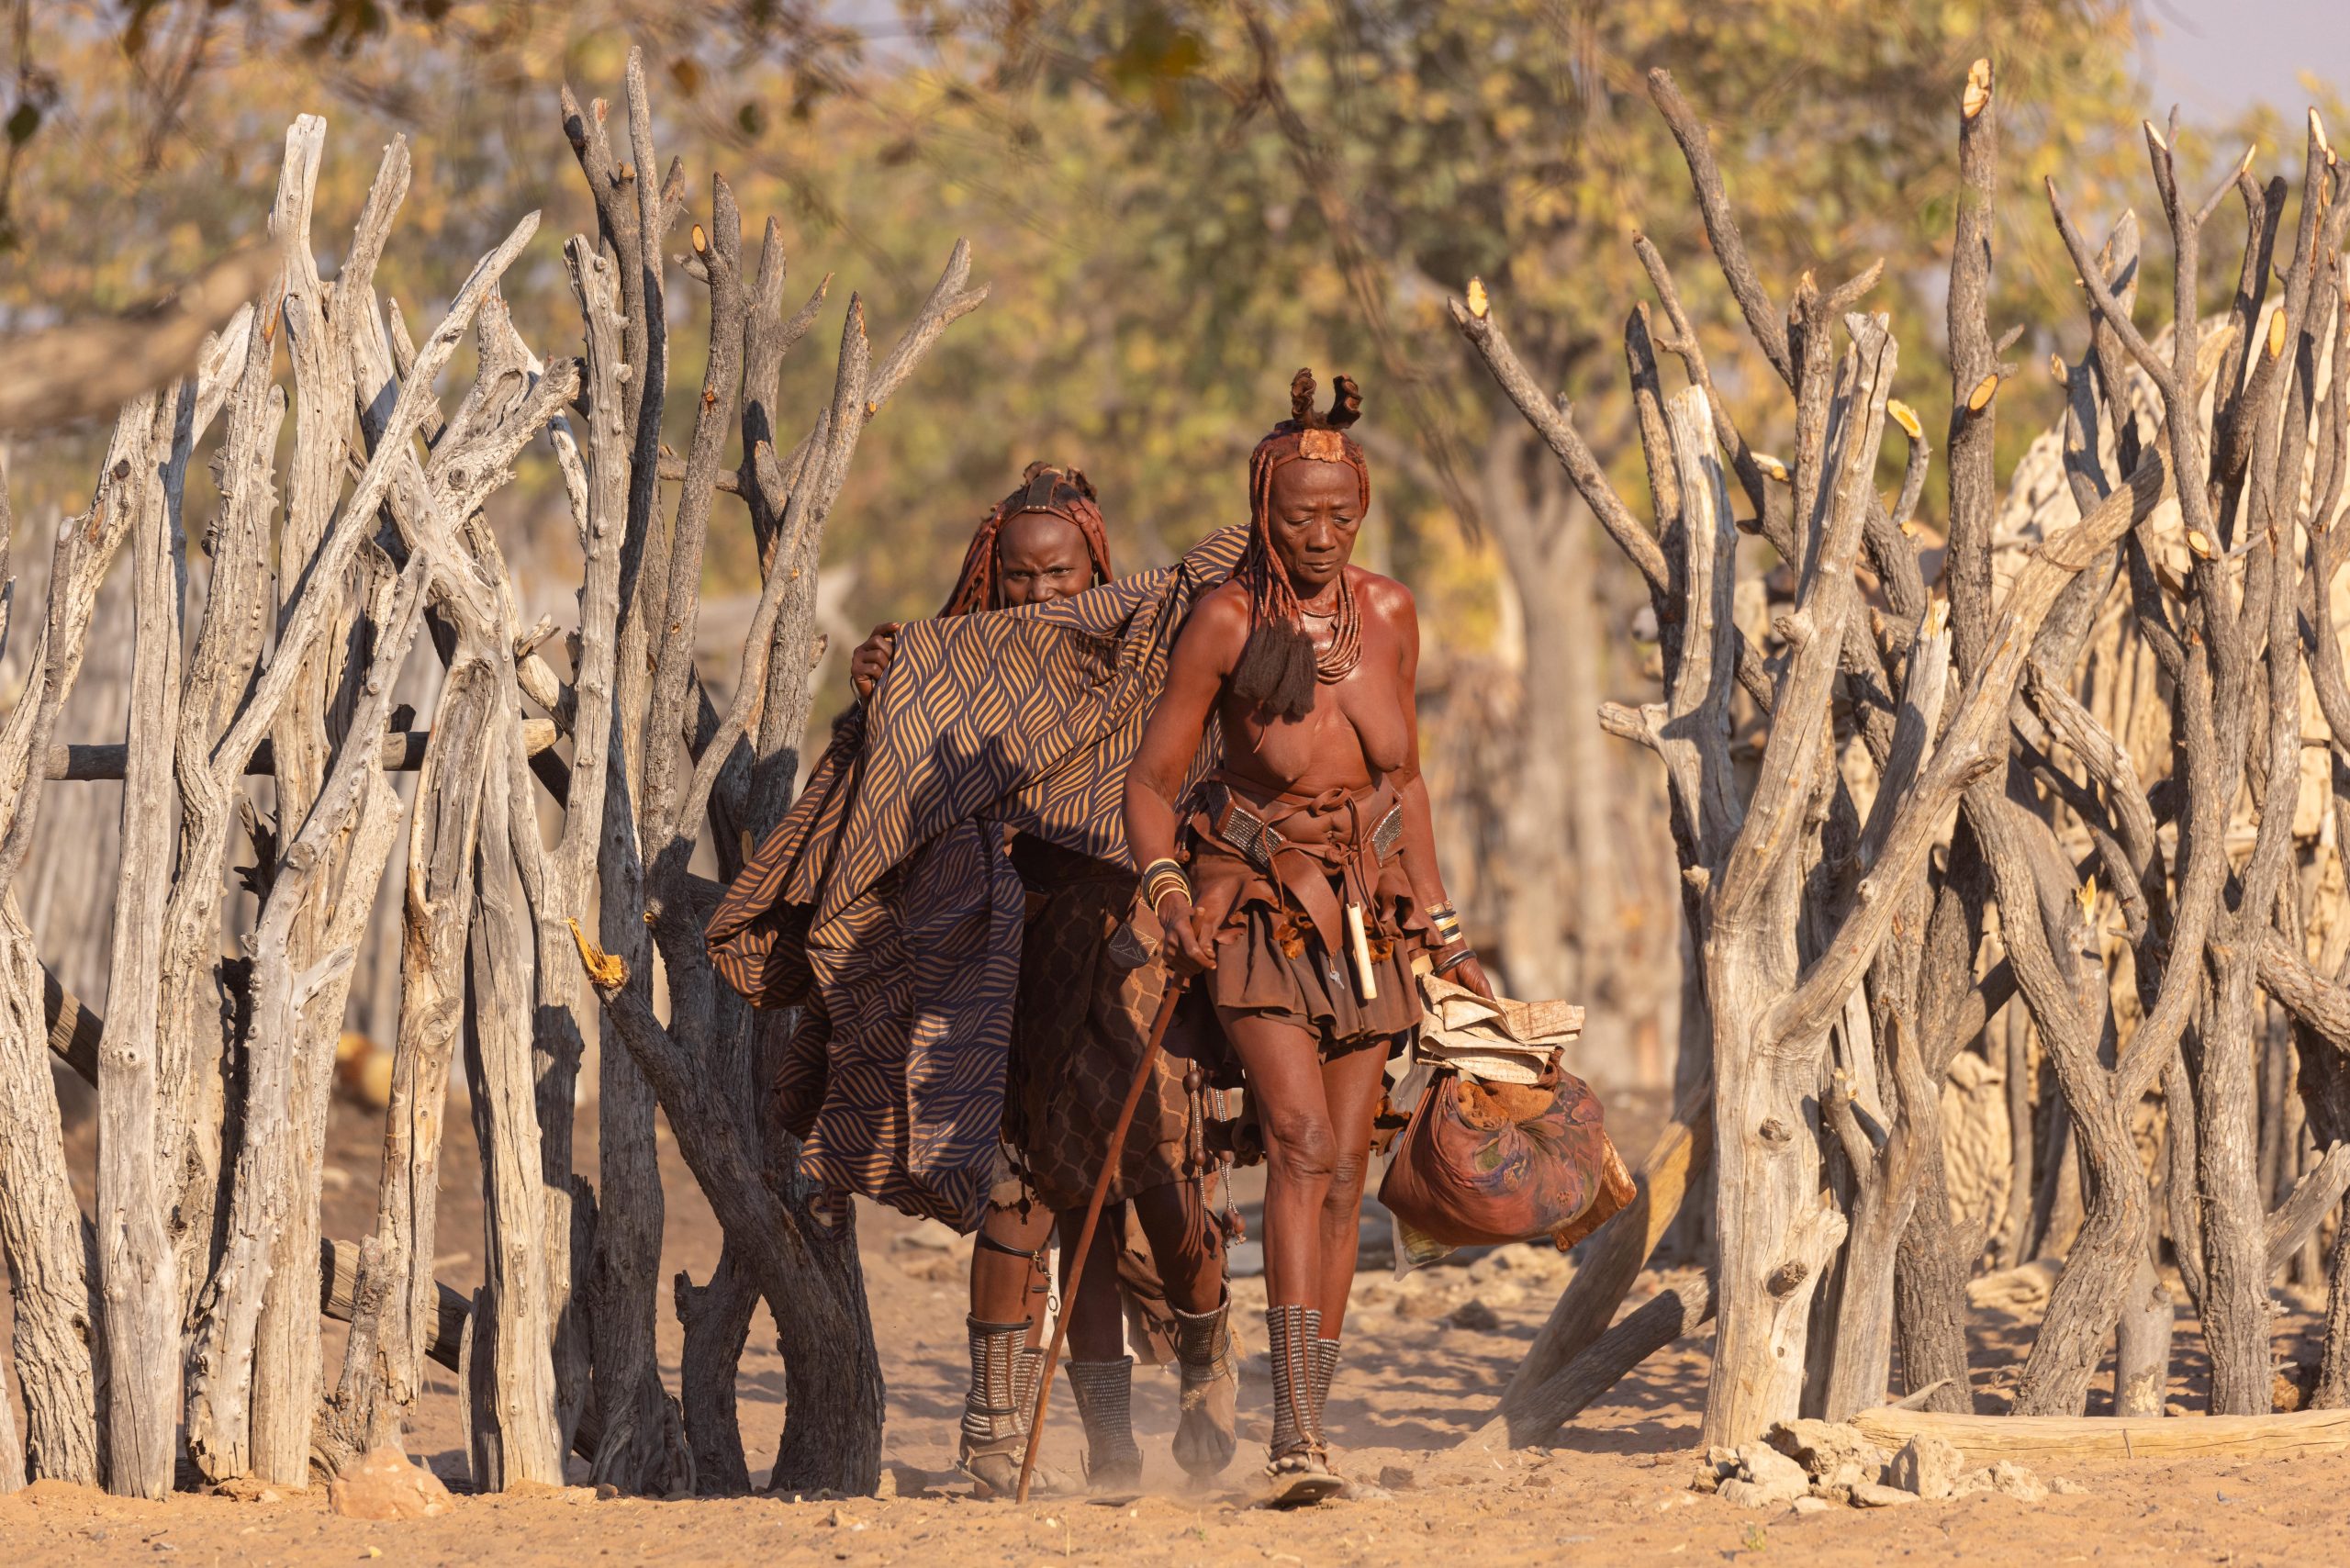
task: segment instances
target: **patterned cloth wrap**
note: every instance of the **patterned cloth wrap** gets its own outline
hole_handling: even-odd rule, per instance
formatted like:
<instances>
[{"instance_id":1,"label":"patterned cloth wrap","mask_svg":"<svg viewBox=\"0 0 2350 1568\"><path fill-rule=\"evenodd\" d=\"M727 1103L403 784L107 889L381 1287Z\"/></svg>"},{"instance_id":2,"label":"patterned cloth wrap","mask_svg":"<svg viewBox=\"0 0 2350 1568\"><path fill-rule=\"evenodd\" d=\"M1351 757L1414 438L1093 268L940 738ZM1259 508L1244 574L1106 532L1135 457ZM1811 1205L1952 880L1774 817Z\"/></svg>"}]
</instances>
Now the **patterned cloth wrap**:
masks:
<instances>
[{"instance_id":1,"label":"patterned cloth wrap","mask_svg":"<svg viewBox=\"0 0 2350 1568\"><path fill-rule=\"evenodd\" d=\"M890 672L867 705L845 715L792 811L755 853L717 907L705 935L715 968L756 1007L803 1009L775 1087L784 1124L801 1138L801 1171L824 1190L857 1192L908 1213L974 1228L1003 1162L1000 1148L1013 1005L1019 983L1025 893L1003 847L1010 829L1084 855L1128 865L1122 815L1125 771L1164 682L1174 642L1193 602L1229 576L1248 542L1246 526L1214 533L1174 566L1128 577L1051 604L906 623L898 634ZM1213 735L1193 766L1196 779L1216 761Z\"/></svg>"}]
</instances>

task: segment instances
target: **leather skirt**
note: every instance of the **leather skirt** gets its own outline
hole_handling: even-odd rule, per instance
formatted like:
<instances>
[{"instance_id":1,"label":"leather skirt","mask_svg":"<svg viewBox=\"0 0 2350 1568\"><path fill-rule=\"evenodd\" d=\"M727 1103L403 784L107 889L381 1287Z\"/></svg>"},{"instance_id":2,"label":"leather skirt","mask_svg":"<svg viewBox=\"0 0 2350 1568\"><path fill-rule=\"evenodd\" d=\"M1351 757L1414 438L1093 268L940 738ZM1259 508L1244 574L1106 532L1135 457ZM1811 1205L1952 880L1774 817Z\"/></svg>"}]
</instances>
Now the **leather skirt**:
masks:
<instances>
[{"instance_id":1,"label":"leather skirt","mask_svg":"<svg viewBox=\"0 0 2350 1568\"><path fill-rule=\"evenodd\" d=\"M1195 900L1215 934L1216 967L1203 980L1220 1014L1278 1018L1313 1034L1324 1057L1393 1041L1417 1025L1422 1010L1411 967L1414 956L1433 946L1433 937L1401 861L1402 810L1394 790L1384 782L1362 791L1330 790L1310 797L1273 793L1221 771L1203 783L1189 812L1186 834ZM1367 997L1344 914L1348 904L1362 908L1373 996Z\"/></svg>"}]
</instances>

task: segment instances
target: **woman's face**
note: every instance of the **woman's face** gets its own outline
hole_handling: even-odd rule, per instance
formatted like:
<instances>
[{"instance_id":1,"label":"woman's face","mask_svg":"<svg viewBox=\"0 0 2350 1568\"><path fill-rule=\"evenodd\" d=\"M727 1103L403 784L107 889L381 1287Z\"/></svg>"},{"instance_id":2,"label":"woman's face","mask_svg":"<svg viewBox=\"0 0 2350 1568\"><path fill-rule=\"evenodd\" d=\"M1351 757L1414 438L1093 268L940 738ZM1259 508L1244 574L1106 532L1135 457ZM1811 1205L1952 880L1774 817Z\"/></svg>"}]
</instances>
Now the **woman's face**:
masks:
<instances>
[{"instance_id":1,"label":"woman's face","mask_svg":"<svg viewBox=\"0 0 2350 1568\"><path fill-rule=\"evenodd\" d=\"M1310 599L1337 578L1348 564L1362 519L1361 491L1356 469L1345 463L1304 459L1288 462L1274 470L1270 486L1270 539L1300 599Z\"/></svg>"},{"instance_id":2,"label":"woman's face","mask_svg":"<svg viewBox=\"0 0 2350 1568\"><path fill-rule=\"evenodd\" d=\"M998 536L997 555L1000 580L1005 603L1010 607L1043 603L1075 596L1092 586L1091 564L1083 535L1076 526L1057 514L1027 511L1004 520Z\"/></svg>"}]
</instances>

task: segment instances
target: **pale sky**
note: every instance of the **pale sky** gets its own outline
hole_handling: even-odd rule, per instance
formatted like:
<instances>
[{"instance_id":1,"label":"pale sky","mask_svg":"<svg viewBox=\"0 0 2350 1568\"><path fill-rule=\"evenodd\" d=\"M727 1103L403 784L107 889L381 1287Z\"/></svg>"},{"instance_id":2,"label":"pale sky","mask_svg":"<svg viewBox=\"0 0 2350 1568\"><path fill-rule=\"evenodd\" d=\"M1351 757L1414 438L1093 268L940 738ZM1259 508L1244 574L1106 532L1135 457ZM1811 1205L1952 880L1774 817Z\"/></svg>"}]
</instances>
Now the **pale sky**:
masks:
<instances>
[{"instance_id":1,"label":"pale sky","mask_svg":"<svg viewBox=\"0 0 2350 1568\"><path fill-rule=\"evenodd\" d=\"M2283 110L2288 121L2309 100L2299 75L2307 71L2338 89L2350 88L2350 0L2139 0L2148 37L2143 46L2144 68L2157 118L2175 101L2188 122L2222 120L2264 99Z\"/></svg>"}]
</instances>

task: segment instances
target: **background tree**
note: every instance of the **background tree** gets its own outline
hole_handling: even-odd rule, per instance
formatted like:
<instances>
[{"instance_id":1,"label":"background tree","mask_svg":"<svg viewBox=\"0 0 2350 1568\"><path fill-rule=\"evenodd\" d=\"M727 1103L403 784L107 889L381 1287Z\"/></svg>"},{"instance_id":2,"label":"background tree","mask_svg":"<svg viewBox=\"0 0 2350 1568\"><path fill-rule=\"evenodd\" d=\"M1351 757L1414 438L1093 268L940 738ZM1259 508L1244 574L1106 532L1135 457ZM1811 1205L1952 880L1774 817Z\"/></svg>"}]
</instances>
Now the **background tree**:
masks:
<instances>
[{"instance_id":1,"label":"background tree","mask_svg":"<svg viewBox=\"0 0 2350 1568\"><path fill-rule=\"evenodd\" d=\"M1585 715L1522 697L1526 682L1616 690L1640 678L1637 658L1608 651L1639 596L1592 536L1583 506L1447 339L1437 301L1473 273L1525 301L1542 335L1520 348L1544 385L1564 387L1619 352L1615 306L1639 277L1625 235L1645 226L1669 261L1695 256L1703 241L1671 191L1676 148L1638 99L1646 67L1671 66L1695 103L1741 105L1752 240L1796 265L1832 254L1880 254L1912 309L1955 196L1922 90L1988 50L2016 60L2005 179L2017 191L2060 163L2099 188L2124 111L2132 13L2112 0L1982 9L1955 0L1903 8L1790 0L1733 8L1539 4L1535 0L1242 6L909 5L862 37L790 10L612 4L565 9L483 4L380 8L360 20L292 6L95 7L83 28L32 30L33 80L50 84L17 185L27 297L118 300L241 235L231 192L268 177L232 153L264 72L386 128L420 130L417 209L384 262L386 292L399 294L407 243L491 243L489 215L532 204L576 226L578 194L509 151L530 132L525 106L558 76L610 73L622 27L642 35L664 87L663 140L743 171L742 200L784 213L795 247L850 245L879 275L876 308L913 305L945 236L963 233L997 263L997 306L939 357L949 396L876 429L886 460L851 478L831 554L856 622L920 610L935 593L929 550L866 548L879 527L902 543L910 527L950 554L969 510L938 497L985 494L1020 453L1067 452L1100 482L1129 558L1158 559L1231 515L1239 465L1286 368L1343 358L1371 383L1384 522L1373 554L1431 599L1430 728L1472 924L1522 992L1577 995L1601 1022L1655 1040L1678 1004L1661 800L1630 781ZM43 241L162 196L161 245L94 257ZM2046 233L2003 231L2002 305L2065 275ZM1584 413L1604 465L1630 476L1629 409L1603 397ZM558 269L537 265L508 289L522 330L567 304ZM31 199L74 164L108 171L93 213ZM712 542L713 587L746 582L751 566L733 541ZM1730 379L1722 393L1741 414L1760 409L1756 388ZM821 377L791 366L788 394L822 397ZM1692 274L1692 313L1709 320L1716 297ZM1908 330L1913 366L1940 337ZM955 412L983 397L985 422Z\"/></svg>"},{"instance_id":2,"label":"background tree","mask_svg":"<svg viewBox=\"0 0 2350 1568\"><path fill-rule=\"evenodd\" d=\"M1078 272L1032 283L1044 298L1080 302L1054 331L1015 345L1035 319L992 322L963 353L1023 357L1020 394L1085 409L1077 435L1113 501L1140 502L1171 545L1231 508L1231 467L1262 415L1267 365L1346 359L1371 382L1386 517L1385 560L1437 599L1438 745L1482 726L1510 735L1457 801L1474 822L1472 915L1522 993L1575 993L1602 1019L1651 1018L1673 1006L1666 891L1642 874L1663 852L1660 815L1624 820L1618 764L1571 705L1522 700L1525 680L1578 691L1618 689L1639 674L1606 651L1639 603L1629 578L1594 546L1587 512L1526 430L1447 341L1438 300L1473 274L1529 300L1540 336L1520 349L1543 386L1587 385L1621 342L1617 306L1639 276L1628 233L1646 227L1665 256L1694 255L1703 242L1674 189L1679 151L1639 95L1643 70L1669 64L1697 103L1740 105L1753 239L1799 264L1829 256L1881 255L1897 280L1930 269L1955 197L1924 84L1947 81L1986 46L2019 61L2017 190L2051 166L2104 169L2123 95L2127 9L2094 3L2005 8L1979 30L1967 6L1768 5L1713 9L1473 3L1171 8L1144 6L944 9L937 19L958 29L905 97L907 154L989 208L1009 206L1059 241ZM2059 277L2062 262L2046 233L2017 232L2004 280L2017 296ZM1603 399L1584 414L1604 465L1621 470L1634 453L1628 406ZM1729 382L1723 393L1740 412L1760 407L1755 387ZM1767 450L1792 434L1765 423L1755 438ZM1718 294L1690 301L1704 320Z\"/></svg>"}]
</instances>

